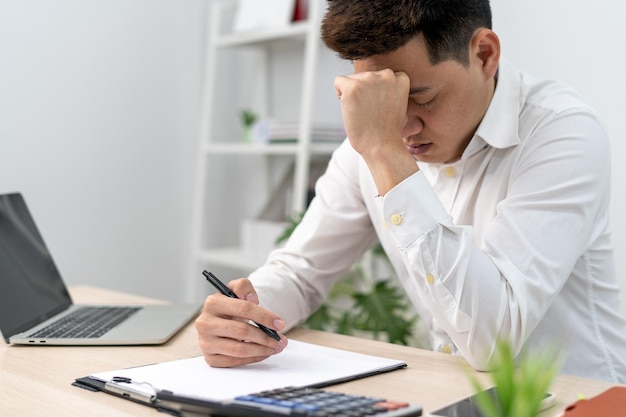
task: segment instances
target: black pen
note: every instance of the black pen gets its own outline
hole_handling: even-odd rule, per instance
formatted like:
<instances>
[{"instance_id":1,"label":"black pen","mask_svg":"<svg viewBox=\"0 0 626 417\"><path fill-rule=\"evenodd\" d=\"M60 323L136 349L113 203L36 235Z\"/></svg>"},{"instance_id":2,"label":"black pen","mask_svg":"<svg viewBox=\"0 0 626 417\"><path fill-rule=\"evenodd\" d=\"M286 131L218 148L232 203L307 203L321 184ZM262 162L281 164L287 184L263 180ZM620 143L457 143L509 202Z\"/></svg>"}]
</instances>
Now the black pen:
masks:
<instances>
[{"instance_id":1,"label":"black pen","mask_svg":"<svg viewBox=\"0 0 626 417\"><path fill-rule=\"evenodd\" d=\"M202 272L208 281L222 294L227 296L231 298L238 298L234 292L233 292L222 282L213 274L205 270ZM269 336L278 341L282 340L281 339L277 332L261 324L254 322L257 326Z\"/></svg>"}]
</instances>

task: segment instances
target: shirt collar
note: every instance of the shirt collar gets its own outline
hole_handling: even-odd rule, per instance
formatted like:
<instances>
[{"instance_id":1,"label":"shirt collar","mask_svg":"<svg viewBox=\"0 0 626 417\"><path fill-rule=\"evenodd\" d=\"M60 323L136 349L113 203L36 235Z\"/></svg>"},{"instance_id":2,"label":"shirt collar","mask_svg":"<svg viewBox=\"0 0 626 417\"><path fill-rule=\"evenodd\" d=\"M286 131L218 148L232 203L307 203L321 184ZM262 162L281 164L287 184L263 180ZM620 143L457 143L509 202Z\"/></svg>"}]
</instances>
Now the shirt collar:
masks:
<instances>
[{"instance_id":1,"label":"shirt collar","mask_svg":"<svg viewBox=\"0 0 626 417\"><path fill-rule=\"evenodd\" d=\"M499 65L497 83L493 97L487 111L473 137L465 151L463 156L468 157L488 145L495 148L502 149L518 145L520 141L518 130L518 120L521 104L521 81L517 72L508 61L501 59Z\"/></svg>"}]
</instances>

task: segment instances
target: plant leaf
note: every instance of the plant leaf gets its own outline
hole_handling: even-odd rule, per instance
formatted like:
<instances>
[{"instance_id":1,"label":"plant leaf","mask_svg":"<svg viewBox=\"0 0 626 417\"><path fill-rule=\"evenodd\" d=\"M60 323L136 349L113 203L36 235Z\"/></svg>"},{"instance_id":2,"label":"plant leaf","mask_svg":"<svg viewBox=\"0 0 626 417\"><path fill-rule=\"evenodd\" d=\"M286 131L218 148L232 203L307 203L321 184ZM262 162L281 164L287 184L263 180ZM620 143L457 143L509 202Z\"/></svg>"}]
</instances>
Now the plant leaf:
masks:
<instances>
[{"instance_id":1,"label":"plant leaf","mask_svg":"<svg viewBox=\"0 0 626 417\"><path fill-rule=\"evenodd\" d=\"M477 404L482 413L487 417L535 417L540 408L542 399L549 389L552 382L558 371L560 362L557 358L557 351L550 349L539 352L528 352L520 358L519 367L516 367L516 361L511 344L508 340L497 340L496 349L491 365L491 378L494 383L496 396L492 398L480 393L483 389L474 376L470 374L470 380L477 392Z\"/></svg>"},{"instance_id":2,"label":"plant leaf","mask_svg":"<svg viewBox=\"0 0 626 417\"><path fill-rule=\"evenodd\" d=\"M379 333L386 332L390 343L408 344L407 339L411 334L416 317L406 318L406 314L409 308L406 304L406 300L398 288L390 284L389 281L383 280L376 283L372 291L365 293L357 293L352 296L355 298L354 315L356 319L354 324L357 329L369 331L373 333L375 338L378 338Z\"/></svg>"},{"instance_id":3,"label":"plant leaf","mask_svg":"<svg viewBox=\"0 0 626 417\"><path fill-rule=\"evenodd\" d=\"M276 239L274 243L277 246L289 239L289 238L295 229L301 221L304 215L304 212L294 214L286 219L287 224L285 228L282 232Z\"/></svg>"},{"instance_id":4,"label":"plant leaf","mask_svg":"<svg viewBox=\"0 0 626 417\"><path fill-rule=\"evenodd\" d=\"M326 303L313 313L313 314L309 316L305 323L306 327L313 329L320 330L328 330L329 324L333 323L334 319L330 312L330 308Z\"/></svg>"},{"instance_id":5,"label":"plant leaf","mask_svg":"<svg viewBox=\"0 0 626 417\"><path fill-rule=\"evenodd\" d=\"M485 391L485 389L473 375L470 375L470 381L475 390L476 396L476 403L478 408L485 417L503 417L502 409L501 404Z\"/></svg>"}]
</instances>

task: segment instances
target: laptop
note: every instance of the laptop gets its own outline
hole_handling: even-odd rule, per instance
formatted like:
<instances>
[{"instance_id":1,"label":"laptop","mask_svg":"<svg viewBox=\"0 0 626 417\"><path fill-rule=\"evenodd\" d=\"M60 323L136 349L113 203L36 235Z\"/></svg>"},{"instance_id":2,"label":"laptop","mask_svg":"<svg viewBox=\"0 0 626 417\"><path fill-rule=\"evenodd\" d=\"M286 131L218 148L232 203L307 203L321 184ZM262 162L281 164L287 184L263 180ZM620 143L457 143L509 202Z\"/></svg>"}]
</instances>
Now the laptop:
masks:
<instances>
[{"instance_id":1,"label":"laptop","mask_svg":"<svg viewBox=\"0 0 626 417\"><path fill-rule=\"evenodd\" d=\"M0 194L0 330L5 341L10 344L41 345L140 345L164 343L199 313L200 305L178 303L149 305L78 305L73 303L65 284L21 194Z\"/></svg>"}]
</instances>

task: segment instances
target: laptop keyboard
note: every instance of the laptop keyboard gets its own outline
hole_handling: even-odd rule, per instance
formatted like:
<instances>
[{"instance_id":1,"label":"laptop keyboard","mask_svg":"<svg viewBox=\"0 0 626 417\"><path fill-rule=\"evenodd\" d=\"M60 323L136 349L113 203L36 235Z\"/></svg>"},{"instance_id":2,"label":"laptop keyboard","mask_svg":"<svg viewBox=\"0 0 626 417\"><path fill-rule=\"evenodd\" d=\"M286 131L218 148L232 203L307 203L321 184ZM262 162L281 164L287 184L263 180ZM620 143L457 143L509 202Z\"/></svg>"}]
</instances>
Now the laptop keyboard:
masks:
<instances>
[{"instance_id":1,"label":"laptop keyboard","mask_svg":"<svg viewBox=\"0 0 626 417\"><path fill-rule=\"evenodd\" d=\"M100 337L142 308L140 307L97 307L85 306L77 309L71 313L30 335L29 337L36 338L95 338Z\"/></svg>"}]
</instances>

